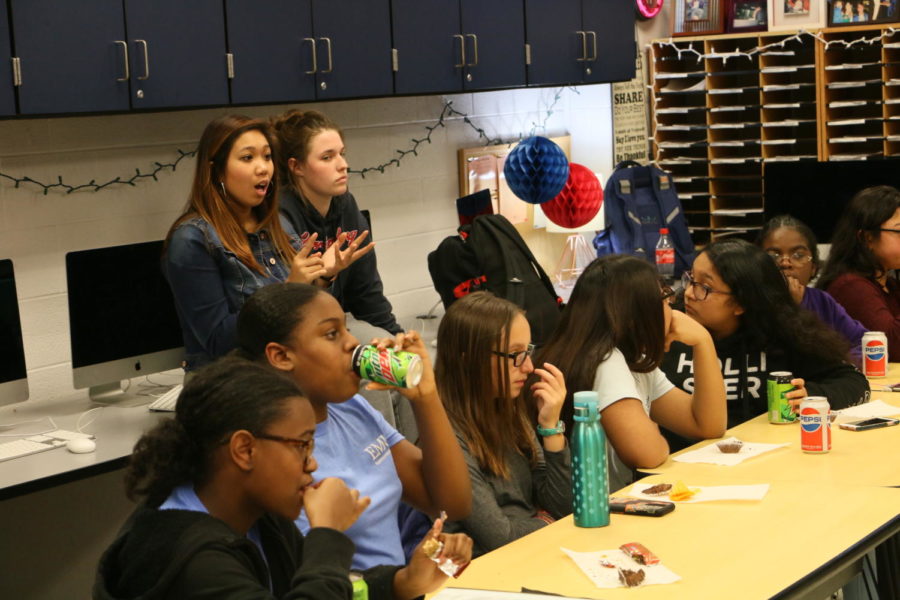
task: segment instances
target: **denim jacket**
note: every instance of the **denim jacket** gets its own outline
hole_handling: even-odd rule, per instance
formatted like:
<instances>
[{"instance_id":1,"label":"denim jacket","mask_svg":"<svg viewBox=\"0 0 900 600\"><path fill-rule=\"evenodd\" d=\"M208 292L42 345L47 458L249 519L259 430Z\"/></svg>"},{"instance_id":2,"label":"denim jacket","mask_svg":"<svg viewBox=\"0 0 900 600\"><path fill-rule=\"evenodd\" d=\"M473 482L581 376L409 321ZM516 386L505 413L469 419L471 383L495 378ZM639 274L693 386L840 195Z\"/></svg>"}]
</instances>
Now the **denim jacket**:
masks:
<instances>
[{"instance_id":1,"label":"denim jacket","mask_svg":"<svg viewBox=\"0 0 900 600\"><path fill-rule=\"evenodd\" d=\"M213 226L198 216L181 223L171 236L163 262L163 272L171 287L182 328L186 353L185 369L191 371L227 353L236 346L236 324L238 312L248 297L266 284L286 281L291 268L277 254L268 232L263 229L247 235L250 248L257 261L267 269L264 275L243 264L234 253L225 248ZM282 216L281 223L295 250L299 249L299 239L290 224Z\"/></svg>"}]
</instances>

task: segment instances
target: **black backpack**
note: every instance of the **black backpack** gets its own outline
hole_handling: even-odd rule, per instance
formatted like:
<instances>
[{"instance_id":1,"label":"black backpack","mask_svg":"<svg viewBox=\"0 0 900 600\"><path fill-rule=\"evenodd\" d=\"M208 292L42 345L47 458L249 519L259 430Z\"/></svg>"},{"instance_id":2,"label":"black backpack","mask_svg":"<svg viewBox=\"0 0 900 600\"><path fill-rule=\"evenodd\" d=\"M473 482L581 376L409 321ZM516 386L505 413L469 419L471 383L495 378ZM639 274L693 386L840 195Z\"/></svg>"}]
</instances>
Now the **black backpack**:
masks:
<instances>
[{"instance_id":1,"label":"black backpack","mask_svg":"<svg viewBox=\"0 0 900 600\"><path fill-rule=\"evenodd\" d=\"M436 249L428 255L428 266L434 285L446 309L456 300L474 291L487 290L522 307L531 327L532 341L538 347L548 340L560 317L562 301L557 295L550 280L518 232L503 215L480 215L472 223L460 226L457 235L446 237Z\"/></svg>"}]
</instances>

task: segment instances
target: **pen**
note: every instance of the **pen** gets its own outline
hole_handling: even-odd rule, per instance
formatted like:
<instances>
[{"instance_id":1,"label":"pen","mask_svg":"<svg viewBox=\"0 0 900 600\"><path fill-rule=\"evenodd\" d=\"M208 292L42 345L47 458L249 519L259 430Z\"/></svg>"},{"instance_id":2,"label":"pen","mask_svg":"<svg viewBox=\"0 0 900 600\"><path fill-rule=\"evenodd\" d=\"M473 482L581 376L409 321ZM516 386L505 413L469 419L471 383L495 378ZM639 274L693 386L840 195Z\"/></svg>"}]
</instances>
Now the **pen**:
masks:
<instances>
[{"instance_id":1,"label":"pen","mask_svg":"<svg viewBox=\"0 0 900 600\"><path fill-rule=\"evenodd\" d=\"M896 384L886 385L881 386L881 389L878 391L895 392L900 393L900 383Z\"/></svg>"}]
</instances>

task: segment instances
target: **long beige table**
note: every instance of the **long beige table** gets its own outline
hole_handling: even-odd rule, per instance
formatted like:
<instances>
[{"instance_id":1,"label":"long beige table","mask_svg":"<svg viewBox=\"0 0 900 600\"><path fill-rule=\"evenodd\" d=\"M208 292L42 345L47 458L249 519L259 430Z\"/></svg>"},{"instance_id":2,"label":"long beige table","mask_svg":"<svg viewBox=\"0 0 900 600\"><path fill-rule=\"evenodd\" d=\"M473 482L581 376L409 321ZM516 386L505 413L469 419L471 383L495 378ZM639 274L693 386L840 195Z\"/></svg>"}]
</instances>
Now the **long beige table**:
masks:
<instances>
[{"instance_id":1,"label":"long beige table","mask_svg":"<svg viewBox=\"0 0 900 600\"><path fill-rule=\"evenodd\" d=\"M858 570L863 555L900 531L900 489L886 486L900 486L900 426L862 432L833 429L833 450L823 455L802 453L798 425L769 425L764 415L733 428L727 433L748 441L792 444L732 467L681 463L669 459L642 483L685 481L689 486L770 483L769 492L762 501L679 504L674 512L661 518L612 515L610 527L595 529L576 528L571 516L477 559L450 587L518 591L523 587L585 598L821 598L842 585ZM598 590L559 548L581 551L608 550L630 541L641 542L655 552L667 566L683 578L675 584ZM872 381L873 386L900 381L900 365L892 364L888 378ZM873 396L900 408L899 393L875 392Z\"/></svg>"}]
</instances>

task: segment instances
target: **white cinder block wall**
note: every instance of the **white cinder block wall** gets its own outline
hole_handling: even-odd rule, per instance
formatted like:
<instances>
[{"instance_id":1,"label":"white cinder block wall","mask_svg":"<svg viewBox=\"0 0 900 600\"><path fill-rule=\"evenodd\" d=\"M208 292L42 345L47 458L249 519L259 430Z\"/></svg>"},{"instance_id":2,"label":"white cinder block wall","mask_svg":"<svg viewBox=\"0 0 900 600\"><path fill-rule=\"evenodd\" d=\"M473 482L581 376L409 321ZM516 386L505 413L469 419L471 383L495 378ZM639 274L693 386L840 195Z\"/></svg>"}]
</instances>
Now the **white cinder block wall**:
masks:
<instances>
[{"instance_id":1,"label":"white cinder block wall","mask_svg":"<svg viewBox=\"0 0 900 600\"><path fill-rule=\"evenodd\" d=\"M194 168L193 158L183 160L176 171L161 171L157 180L143 179L134 186L115 185L98 192L44 193L36 186L24 183L17 190L9 180L0 179L0 258L14 259L24 335L31 398L34 402L72 393L64 256L68 251L161 239L185 203ZM550 136L572 134L572 160L607 175L612 165L610 89L606 84L567 89L549 88L456 95L361 100L302 105L324 111L344 128L351 168L371 167L386 162L411 145L411 138L423 138L439 116L446 98L492 136L511 140L545 122L547 127L534 133ZM432 143L422 145L417 156L407 156L398 167L389 167L384 174L351 177L351 188L361 207L371 211L380 269L386 292L404 326L414 326L413 315L426 311L438 298L427 271L426 255L458 226L454 201L458 194L457 149L480 145L477 133L457 116L432 134ZM229 108L173 112L0 121L0 172L54 183L60 175L68 185L131 177L137 167L143 172L177 159L176 149L193 150L205 124ZM236 112L262 117L281 112L286 106L232 108ZM549 271L557 257L539 257Z\"/></svg>"}]
</instances>

